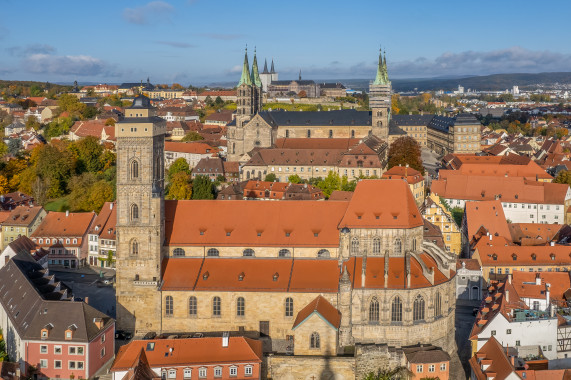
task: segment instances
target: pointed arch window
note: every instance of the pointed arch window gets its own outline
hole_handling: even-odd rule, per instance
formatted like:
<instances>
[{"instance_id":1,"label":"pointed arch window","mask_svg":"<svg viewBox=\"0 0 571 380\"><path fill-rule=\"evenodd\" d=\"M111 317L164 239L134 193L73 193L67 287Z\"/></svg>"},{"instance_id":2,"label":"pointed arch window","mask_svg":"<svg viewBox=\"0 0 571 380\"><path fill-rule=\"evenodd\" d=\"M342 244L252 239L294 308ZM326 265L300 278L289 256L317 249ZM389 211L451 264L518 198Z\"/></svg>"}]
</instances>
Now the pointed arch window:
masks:
<instances>
[{"instance_id":1,"label":"pointed arch window","mask_svg":"<svg viewBox=\"0 0 571 380\"><path fill-rule=\"evenodd\" d=\"M351 138L355 138L355 130L351 130Z\"/></svg>"},{"instance_id":2,"label":"pointed arch window","mask_svg":"<svg viewBox=\"0 0 571 380\"><path fill-rule=\"evenodd\" d=\"M307 131L307 138L311 138L311 131L309 128Z\"/></svg>"},{"instance_id":3,"label":"pointed arch window","mask_svg":"<svg viewBox=\"0 0 571 380\"><path fill-rule=\"evenodd\" d=\"M418 294L414 301L413 306L413 321L421 321L425 319L425 302L422 296Z\"/></svg>"},{"instance_id":4,"label":"pointed arch window","mask_svg":"<svg viewBox=\"0 0 571 380\"><path fill-rule=\"evenodd\" d=\"M378 323L379 321L379 303L376 297L373 297L373 298L370 303L369 308L369 322L372 323Z\"/></svg>"},{"instance_id":5,"label":"pointed arch window","mask_svg":"<svg viewBox=\"0 0 571 380\"><path fill-rule=\"evenodd\" d=\"M132 203L130 212L131 216L131 220L134 221L138 220L139 218L139 209L137 204L133 204Z\"/></svg>"},{"instance_id":6,"label":"pointed arch window","mask_svg":"<svg viewBox=\"0 0 571 380\"><path fill-rule=\"evenodd\" d=\"M173 297L171 296L166 296L165 303L165 314L167 317L171 317L173 314Z\"/></svg>"},{"instance_id":7,"label":"pointed arch window","mask_svg":"<svg viewBox=\"0 0 571 380\"><path fill-rule=\"evenodd\" d=\"M318 332L313 332L310 339L310 348L315 349L319 349L320 347L320 337Z\"/></svg>"},{"instance_id":8,"label":"pointed arch window","mask_svg":"<svg viewBox=\"0 0 571 380\"><path fill-rule=\"evenodd\" d=\"M333 130L329 130L329 138L333 138Z\"/></svg>"},{"instance_id":9,"label":"pointed arch window","mask_svg":"<svg viewBox=\"0 0 571 380\"><path fill-rule=\"evenodd\" d=\"M353 254L355 255L359 253L359 239L356 237L354 237L351 242L351 254Z\"/></svg>"},{"instance_id":10,"label":"pointed arch window","mask_svg":"<svg viewBox=\"0 0 571 380\"><path fill-rule=\"evenodd\" d=\"M398 255L402 254L402 243L400 239L396 239L394 245L394 253Z\"/></svg>"},{"instance_id":11,"label":"pointed arch window","mask_svg":"<svg viewBox=\"0 0 571 380\"><path fill-rule=\"evenodd\" d=\"M380 254L381 250L381 242L380 238L376 237L373 240L373 250L372 248L373 254Z\"/></svg>"},{"instance_id":12,"label":"pointed arch window","mask_svg":"<svg viewBox=\"0 0 571 380\"><path fill-rule=\"evenodd\" d=\"M413 251L416 251L417 249L417 243L416 239L413 239L412 244Z\"/></svg>"},{"instance_id":13,"label":"pointed arch window","mask_svg":"<svg viewBox=\"0 0 571 380\"><path fill-rule=\"evenodd\" d=\"M139 178L139 163L137 160L133 160L131 163L131 169L130 167L131 177L132 179Z\"/></svg>"},{"instance_id":14,"label":"pointed arch window","mask_svg":"<svg viewBox=\"0 0 571 380\"><path fill-rule=\"evenodd\" d=\"M402 303L400 297L396 296L393 300L391 306L391 322L402 322Z\"/></svg>"},{"instance_id":15,"label":"pointed arch window","mask_svg":"<svg viewBox=\"0 0 571 380\"><path fill-rule=\"evenodd\" d=\"M192 317L196 317L197 313L197 299L195 296L191 296L190 298L189 296L189 316Z\"/></svg>"},{"instance_id":16,"label":"pointed arch window","mask_svg":"<svg viewBox=\"0 0 571 380\"><path fill-rule=\"evenodd\" d=\"M139 245L137 240L135 239L134 238L131 242L130 247L130 251L131 255L138 255L139 251Z\"/></svg>"},{"instance_id":17,"label":"pointed arch window","mask_svg":"<svg viewBox=\"0 0 571 380\"><path fill-rule=\"evenodd\" d=\"M442 303L441 296L439 292L436 292L435 299L435 316L438 317L442 316Z\"/></svg>"}]
</instances>

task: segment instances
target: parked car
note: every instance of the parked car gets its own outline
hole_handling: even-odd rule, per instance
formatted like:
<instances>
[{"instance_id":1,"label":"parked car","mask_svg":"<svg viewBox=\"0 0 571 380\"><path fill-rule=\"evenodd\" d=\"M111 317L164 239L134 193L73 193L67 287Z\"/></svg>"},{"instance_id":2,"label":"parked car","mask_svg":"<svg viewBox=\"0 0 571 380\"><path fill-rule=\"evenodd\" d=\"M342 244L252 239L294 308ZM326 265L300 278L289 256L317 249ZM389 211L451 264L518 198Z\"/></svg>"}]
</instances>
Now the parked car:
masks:
<instances>
[{"instance_id":1,"label":"parked car","mask_svg":"<svg viewBox=\"0 0 571 380\"><path fill-rule=\"evenodd\" d=\"M132 337L132 333L125 331L121 330L117 330L115 333L115 339L122 340L130 340Z\"/></svg>"}]
</instances>

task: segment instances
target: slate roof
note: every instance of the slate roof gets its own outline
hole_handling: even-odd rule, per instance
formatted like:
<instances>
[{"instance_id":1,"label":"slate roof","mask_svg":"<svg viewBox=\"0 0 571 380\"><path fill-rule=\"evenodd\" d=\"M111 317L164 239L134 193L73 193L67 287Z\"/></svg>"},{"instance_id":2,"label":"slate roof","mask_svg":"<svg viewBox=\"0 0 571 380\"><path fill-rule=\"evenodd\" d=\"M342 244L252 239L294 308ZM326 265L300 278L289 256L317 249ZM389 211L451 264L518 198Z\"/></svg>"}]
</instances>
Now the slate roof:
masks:
<instances>
[{"instance_id":1,"label":"slate roof","mask_svg":"<svg viewBox=\"0 0 571 380\"><path fill-rule=\"evenodd\" d=\"M391 121L393 121L395 125L400 126L421 126L419 125L427 126L429 123L435 116L434 114L418 115L420 114L412 115L401 115L397 114L395 115L391 115Z\"/></svg>"},{"instance_id":2,"label":"slate roof","mask_svg":"<svg viewBox=\"0 0 571 380\"><path fill-rule=\"evenodd\" d=\"M291 111L263 111L258 114L273 128L280 126L325 126L329 125L334 126L371 126L371 111L359 111L352 109L344 110L320 111L297 112Z\"/></svg>"},{"instance_id":3,"label":"slate roof","mask_svg":"<svg viewBox=\"0 0 571 380\"><path fill-rule=\"evenodd\" d=\"M402 348L409 363L417 364L430 363L450 362L450 355L441 349L432 345L426 346L419 346Z\"/></svg>"},{"instance_id":4,"label":"slate roof","mask_svg":"<svg viewBox=\"0 0 571 380\"><path fill-rule=\"evenodd\" d=\"M47 341L64 341L65 330L73 325L77 326L70 342L90 342L102 331L114 323L113 319L82 302L74 302L70 300L70 294L67 288L52 275L47 275L47 271L34 261L31 255L19 251L0 271L0 304L4 309L21 339L32 340L41 340L41 330L51 324ZM101 330L94 324L94 318L102 318L104 325Z\"/></svg>"},{"instance_id":5,"label":"slate roof","mask_svg":"<svg viewBox=\"0 0 571 380\"><path fill-rule=\"evenodd\" d=\"M298 83L300 85L310 85L315 84L315 81L311 80L281 80L277 81L273 81L269 84L272 85L289 85L294 82Z\"/></svg>"}]
</instances>

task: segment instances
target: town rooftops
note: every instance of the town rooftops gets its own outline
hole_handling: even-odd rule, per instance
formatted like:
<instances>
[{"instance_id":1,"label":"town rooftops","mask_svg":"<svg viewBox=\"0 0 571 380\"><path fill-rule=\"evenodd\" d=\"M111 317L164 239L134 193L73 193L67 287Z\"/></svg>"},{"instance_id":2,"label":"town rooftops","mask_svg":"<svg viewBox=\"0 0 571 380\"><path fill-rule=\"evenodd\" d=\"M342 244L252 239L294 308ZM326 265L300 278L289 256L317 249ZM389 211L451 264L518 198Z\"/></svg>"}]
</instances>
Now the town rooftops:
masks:
<instances>
[{"instance_id":1,"label":"town rooftops","mask_svg":"<svg viewBox=\"0 0 571 380\"><path fill-rule=\"evenodd\" d=\"M424 364L433 363L450 362L450 355L441 349L437 347L430 345L418 345L420 346L406 347L403 348L403 352L404 352L408 362L414 364Z\"/></svg>"},{"instance_id":2,"label":"town rooftops","mask_svg":"<svg viewBox=\"0 0 571 380\"><path fill-rule=\"evenodd\" d=\"M482 266L490 267L515 266L556 266L571 267L570 261L571 255L568 246L564 246L556 245L552 246L548 245L544 246L528 246L506 245L505 240L493 238L491 241L488 237L483 237L476 246Z\"/></svg>"},{"instance_id":3,"label":"town rooftops","mask_svg":"<svg viewBox=\"0 0 571 380\"><path fill-rule=\"evenodd\" d=\"M128 344L121 347L111 368L112 372L131 369L138 364L141 352L143 350L150 367L157 368L197 365L239 363L262 363L262 342L244 337L228 337L228 346L224 348L222 342L223 338L217 337L204 337L202 338L174 339L146 340L133 340Z\"/></svg>"},{"instance_id":4,"label":"town rooftops","mask_svg":"<svg viewBox=\"0 0 571 380\"><path fill-rule=\"evenodd\" d=\"M508 376L512 375L514 376L509 378L517 378L515 372L514 368L504 349L493 335L469 361L473 373L477 380L487 380L492 378L498 380L508 379Z\"/></svg>"},{"instance_id":5,"label":"town rooftops","mask_svg":"<svg viewBox=\"0 0 571 380\"><path fill-rule=\"evenodd\" d=\"M213 147L208 144L201 142L173 142L165 141L165 152L174 152L194 154L211 154L212 156L216 156L216 152L218 152L218 149Z\"/></svg>"},{"instance_id":6,"label":"town rooftops","mask_svg":"<svg viewBox=\"0 0 571 380\"><path fill-rule=\"evenodd\" d=\"M371 126L371 111L359 111L352 109L346 109L344 110L320 111L299 112L289 111L263 111L258 114L272 127L303 126L321 126L325 128L328 126Z\"/></svg>"},{"instance_id":7,"label":"town rooftops","mask_svg":"<svg viewBox=\"0 0 571 380\"><path fill-rule=\"evenodd\" d=\"M254 153L249 161L244 165L249 166L270 166L274 165L309 166L336 166L340 161L345 149L289 149L269 148L267 149L261 149Z\"/></svg>"},{"instance_id":8,"label":"town rooftops","mask_svg":"<svg viewBox=\"0 0 571 380\"><path fill-rule=\"evenodd\" d=\"M341 138L329 139L331 138L278 138L275 143L275 148L286 149L342 149L346 150L357 145L360 141L359 139Z\"/></svg>"},{"instance_id":9,"label":"town rooftops","mask_svg":"<svg viewBox=\"0 0 571 380\"><path fill-rule=\"evenodd\" d=\"M453 175L489 176L508 177L522 177L531 180L538 180L538 179L551 181L554 178L532 160L526 165L522 165L502 164L498 165L494 164L465 164L456 170L439 170L439 178L447 178Z\"/></svg>"},{"instance_id":10,"label":"town rooftops","mask_svg":"<svg viewBox=\"0 0 571 380\"><path fill-rule=\"evenodd\" d=\"M412 168L408 167L399 166L395 166L385 172L382 177L384 179L402 179L406 180L408 184L415 184L423 181L425 179L420 172Z\"/></svg>"},{"instance_id":11,"label":"town rooftops","mask_svg":"<svg viewBox=\"0 0 571 380\"><path fill-rule=\"evenodd\" d=\"M534 272L514 271L512 275L512 285L520 297L527 298L546 299L547 295L546 289L549 293L550 300L558 301L560 306L566 306L564 294L571 288L570 272ZM550 286L547 288L547 283Z\"/></svg>"},{"instance_id":12,"label":"town rooftops","mask_svg":"<svg viewBox=\"0 0 571 380\"><path fill-rule=\"evenodd\" d=\"M115 229L117 221L117 216L116 211L117 207L115 202L105 202L100 212L96 217L88 233L98 235L103 239L107 239L116 240L116 231Z\"/></svg>"},{"instance_id":13,"label":"town rooftops","mask_svg":"<svg viewBox=\"0 0 571 380\"><path fill-rule=\"evenodd\" d=\"M34 237L82 237L89 229L96 215L94 212L69 213L70 212L49 212L41 223L31 236Z\"/></svg>"},{"instance_id":14,"label":"town rooftops","mask_svg":"<svg viewBox=\"0 0 571 380\"><path fill-rule=\"evenodd\" d=\"M521 245L544 245L549 243L557 234L561 229L563 225L559 224L526 223L510 223L508 226L512 237L512 241Z\"/></svg>"},{"instance_id":15,"label":"town rooftops","mask_svg":"<svg viewBox=\"0 0 571 380\"><path fill-rule=\"evenodd\" d=\"M468 202L467 201L465 209L466 221L468 231L468 239L471 240L477 234L481 227L484 227L487 232L494 235L497 234L511 240L511 236L507 221L505 217L501 203L498 199L492 201Z\"/></svg>"}]
</instances>

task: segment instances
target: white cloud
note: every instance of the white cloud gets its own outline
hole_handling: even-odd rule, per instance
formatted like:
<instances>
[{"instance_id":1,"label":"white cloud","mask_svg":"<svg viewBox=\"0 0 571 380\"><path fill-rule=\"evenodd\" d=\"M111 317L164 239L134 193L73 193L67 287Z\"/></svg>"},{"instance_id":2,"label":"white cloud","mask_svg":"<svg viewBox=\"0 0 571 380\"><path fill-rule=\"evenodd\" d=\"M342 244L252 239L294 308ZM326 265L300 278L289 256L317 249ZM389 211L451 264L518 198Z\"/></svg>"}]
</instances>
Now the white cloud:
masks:
<instances>
[{"instance_id":1,"label":"white cloud","mask_svg":"<svg viewBox=\"0 0 571 380\"><path fill-rule=\"evenodd\" d=\"M82 55L73 56L69 55L61 56L39 53L32 54L22 59L22 65L25 70L32 73L41 74L73 75L78 76L95 76L104 74L108 76L115 75L110 72L107 64L102 60L90 56Z\"/></svg>"}]
</instances>

